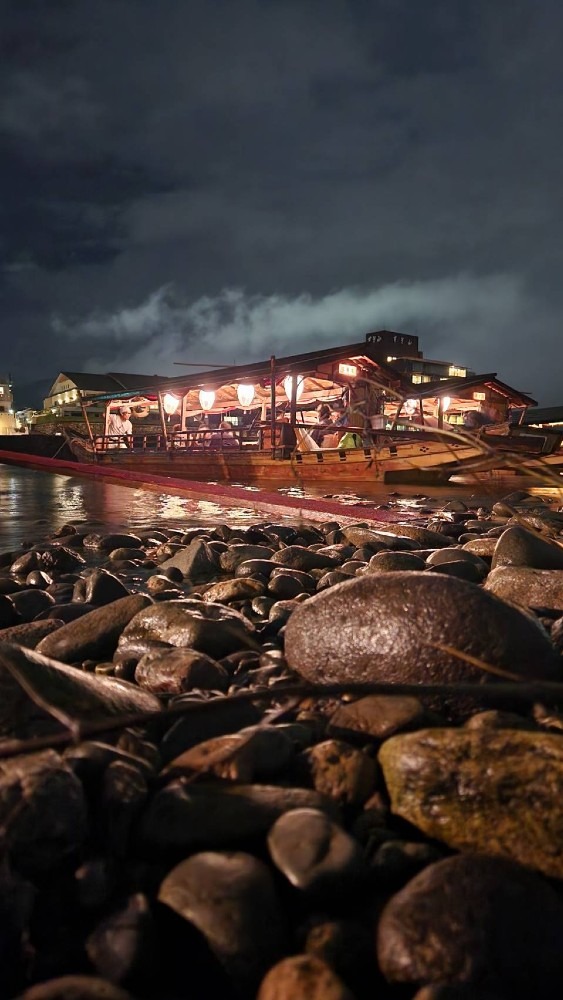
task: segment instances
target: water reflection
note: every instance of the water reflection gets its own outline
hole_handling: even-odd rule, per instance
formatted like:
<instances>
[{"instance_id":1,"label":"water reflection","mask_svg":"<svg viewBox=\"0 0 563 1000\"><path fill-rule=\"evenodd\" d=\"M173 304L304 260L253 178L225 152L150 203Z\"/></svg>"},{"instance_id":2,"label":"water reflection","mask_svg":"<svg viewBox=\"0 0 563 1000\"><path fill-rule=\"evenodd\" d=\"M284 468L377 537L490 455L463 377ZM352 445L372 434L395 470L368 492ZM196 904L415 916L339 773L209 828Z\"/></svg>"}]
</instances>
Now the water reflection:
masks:
<instances>
[{"instance_id":1,"label":"water reflection","mask_svg":"<svg viewBox=\"0 0 563 1000\"><path fill-rule=\"evenodd\" d=\"M191 526L223 523L245 525L270 517L259 509L259 488L248 487L248 506L231 506L206 498L196 499L113 484L106 481L50 474L0 465L0 551L10 550L25 541L33 542L68 522L104 526L109 530L159 524L184 529ZM450 497L458 497L477 505L487 505L518 487L545 498L555 507L563 503L563 491L557 488L531 484L530 479L511 477L487 486L480 482L451 483L438 487L401 486L395 487L376 484L371 488L362 486L362 493L328 493L326 485L304 490L294 485L279 489L278 493L294 499L324 496L340 503L344 512L351 503L372 507L392 501L402 507L415 506L422 494L425 507L439 507ZM283 520L295 524L297 517L289 513Z\"/></svg>"}]
</instances>

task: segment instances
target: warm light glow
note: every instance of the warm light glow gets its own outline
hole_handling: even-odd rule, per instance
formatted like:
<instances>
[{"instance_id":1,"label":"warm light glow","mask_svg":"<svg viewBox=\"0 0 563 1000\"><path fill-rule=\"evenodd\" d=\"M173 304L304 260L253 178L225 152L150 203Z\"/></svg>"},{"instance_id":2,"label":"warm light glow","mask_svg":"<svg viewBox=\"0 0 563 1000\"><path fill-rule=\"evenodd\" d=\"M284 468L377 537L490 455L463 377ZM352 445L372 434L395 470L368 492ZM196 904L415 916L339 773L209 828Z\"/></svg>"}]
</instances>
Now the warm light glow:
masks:
<instances>
[{"instance_id":1,"label":"warm light glow","mask_svg":"<svg viewBox=\"0 0 563 1000\"><path fill-rule=\"evenodd\" d=\"M465 368L454 365L450 365L448 372L449 377L460 377L465 378L467 375L467 369Z\"/></svg>"},{"instance_id":2,"label":"warm light glow","mask_svg":"<svg viewBox=\"0 0 563 1000\"><path fill-rule=\"evenodd\" d=\"M415 412L417 405L417 399L407 399L404 405L406 414L412 414Z\"/></svg>"},{"instance_id":3,"label":"warm light glow","mask_svg":"<svg viewBox=\"0 0 563 1000\"><path fill-rule=\"evenodd\" d=\"M484 401L486 398L486 393L481 391L477 391L473 393L473 398L476 400Z\"/></svg>"},{"instance_id":4,"label":"warm light glow","mask_svg":"<svg viewBox=\"0 0 563 1000\"><path fill-rule=\"evenodd\" d=\"M215 400L215 391L211 390L208 391L204 390L200 390L199 395L199 400L202 410L209 410L213 407Z\"/></svg>"},{"instance_id":5,"label":"warm light glow","mask_svg":"<svg viewBox=\"0 0 563 1000\"><path fill-rule=\"evenodd\" d=\"M356 377L357 373L357 366L349 363L339 363L338 368L339 374L351 377Z\"/></svg>"},{"instance_id":6,"label":"warm light glow","mask_svg":"<svg viewBox=\"0 0 563 1000\"><path fill-rule=\"evenodd\" d=\"M287 376L283 381L283 385L286 396L289 401L291 401L293 386L293 376ZM299 400L302 394L304 386L304 376L297 375L296 390L295 399Z\"/></svg>"},{"instance_id":7,"label":"warm light glow","mask_svg":"<svg viewBox=\"0 0 563 1000\"><path fill-rule=\"evenodd\" d=\"M180 402L179 398L172 394L166 393L163 397L163 406L166 414L171 415L177 412Z\"/></svg>"},{"instance_id":8,"label":"warm light glow","mask_svg":"<svg viewBox=\"0 0 563 1000\"><path fill-rule=\"evenodd\" d=\"M255 395L255 390L253 385L249 384L241 384L243 383L237 385L237 395L240 405L244 408L251 406Z\"/></svg>"},{"instance_id":9,"label":"warm light glow","mask_svg":"<svg viewBox=\"0 0 563 1000\"><path fill-rule=\"evenodd\" d=\"M442 411L445 412L447 411L451 403L451 398L447 396L443 397L442 398Z\"/></svg>"}]
</instances>

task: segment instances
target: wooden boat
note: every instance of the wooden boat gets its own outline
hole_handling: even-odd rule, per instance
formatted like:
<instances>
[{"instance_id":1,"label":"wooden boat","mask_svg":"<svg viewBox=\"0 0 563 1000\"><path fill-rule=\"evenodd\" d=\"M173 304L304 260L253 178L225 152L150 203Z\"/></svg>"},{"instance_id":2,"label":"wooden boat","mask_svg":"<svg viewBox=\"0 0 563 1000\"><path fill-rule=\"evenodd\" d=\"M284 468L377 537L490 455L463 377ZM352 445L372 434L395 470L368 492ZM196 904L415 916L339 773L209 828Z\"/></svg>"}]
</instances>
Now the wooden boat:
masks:
<instances>
[{"instance_id":1,"label":"wooden boat","mask_svg":"<svg viewBox=\"0 0 563 1000\"><path fill-rule=\"evenodd\" d=\"M91 462L107 468L139 471L140 467L148 473L182 479L263 485L278 485L329 483L347 486L381 482L444 482L452 470L459 470L465 462L481 457L484 452L477 441L454 440L445 435L426 433L407 435L378 435L378 442L371 445L351 448L320 448L312 450L300 450L298 441L294 447L277 443L286 428L277 423L274 447L265 447L262 441L247 440L241 432L235 447L221 448L220 444L207 446L198 442L197 434L191 442L187 434L177 433L172 437L160 435L133 435L131 447L123 448L105 447L105 440L94 443L73 433L68 439L70 448L79 462Z\"/></svg>"},{"instance_id":2,"label":"wooden boat","mask_svg":"<svg viewBox=\"0 0 563 1000\"><path fill-rule=\"evenodd\" d=\"M498 381L494 375L441 380L417 389L393 368L370 357L366 344L355 344L246 365L214 369L173 378L145 379L140 389L129 388L80 398L87 435L69 431L66 436L71 454L83 469L110 470L140 478L154 476L166 479L274 486L327 484L357 488L365 484L389 482L441 483L470 463L491 458L493 439L485 443L484 436L449 425L446 411L456 398L463 409L480 406L481 397L526 406L534 401ZM341 405L341 416L333 426L333 441L326 437L321 448L311 437L313 408L319 404ZM111 417L125 402L132 413L132 434L110 434ZM99 410L99 403L105 403L105 424L99 427L89 415ZM209 427L198 427L202 416L211 419ZM420 415L418 426L412 419L417 407ZM225 416L232 422L222 429Z\"/></svg>"}]
</instances>

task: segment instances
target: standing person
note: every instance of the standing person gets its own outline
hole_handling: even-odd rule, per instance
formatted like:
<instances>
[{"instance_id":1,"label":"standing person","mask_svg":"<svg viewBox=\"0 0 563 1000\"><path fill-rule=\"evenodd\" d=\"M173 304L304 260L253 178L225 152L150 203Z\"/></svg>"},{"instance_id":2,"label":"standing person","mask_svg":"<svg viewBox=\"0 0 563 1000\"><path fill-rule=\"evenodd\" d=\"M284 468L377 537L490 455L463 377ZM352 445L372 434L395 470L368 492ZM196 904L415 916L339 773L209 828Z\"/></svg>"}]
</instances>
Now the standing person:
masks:
<instances>
[{"instance_id":1,"label":"standing person","mask_svg":"<svg viewBox=\"0 0 563 1000\"><path fill-rule=\"evenodd\" d=\"M110 438L107 443L109 448L132 448L133 444L132 434L131 411L129 406L123 404L116 413L110 413L108 425L108 434Z\"/></svg>"}]
</instances>

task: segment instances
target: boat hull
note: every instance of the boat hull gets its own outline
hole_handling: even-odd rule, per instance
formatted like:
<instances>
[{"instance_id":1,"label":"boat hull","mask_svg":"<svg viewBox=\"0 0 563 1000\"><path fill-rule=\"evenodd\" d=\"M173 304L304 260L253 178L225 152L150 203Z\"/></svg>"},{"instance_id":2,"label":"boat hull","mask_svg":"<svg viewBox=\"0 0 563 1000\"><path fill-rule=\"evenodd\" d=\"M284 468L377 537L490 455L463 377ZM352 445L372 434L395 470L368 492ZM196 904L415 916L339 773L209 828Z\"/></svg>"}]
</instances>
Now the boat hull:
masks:
<instances>
[{"instance_id":1,"label":"boat hull","mask_svg":"<svg viewBox=\"0 0 563 1000\"><path fill-rule=\"evenodd\" d=\"M348 486L368 483L400 481L445 481L451 469L480 456L483 452L477 443L452 443L435 440L423 444L402 442L378 448L330 449L304 453L294 452L286 457L278 457L270 452L237 450L188 452L182 449L138 452L134 450L116 449L94 455L85 448L83 442L73 443L76 456L82 461L91 461L100 467L127 470L199 481L213 480L254 485L335 483Z\"/></svg>"}]
</instances>

